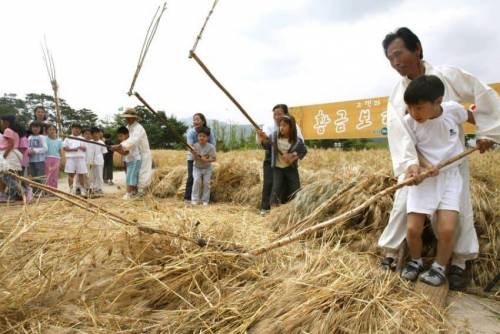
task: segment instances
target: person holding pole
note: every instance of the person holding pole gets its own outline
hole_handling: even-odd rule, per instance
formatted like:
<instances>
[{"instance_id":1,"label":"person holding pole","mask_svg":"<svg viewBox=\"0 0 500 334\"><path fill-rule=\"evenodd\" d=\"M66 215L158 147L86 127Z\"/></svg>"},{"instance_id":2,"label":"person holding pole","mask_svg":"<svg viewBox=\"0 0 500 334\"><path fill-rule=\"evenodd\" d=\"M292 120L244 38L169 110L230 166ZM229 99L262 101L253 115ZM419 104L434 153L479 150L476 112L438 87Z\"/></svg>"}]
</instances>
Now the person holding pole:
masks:
<instances>
[{"instance_id":1,"label":"person holding pole","mask_svg":"<svg viewBox=\"0 0 500 334\"><path fill-rule=\"evenodd\" d=\"M138 191L137 195L143 195L145 190L151 182L152 174L152 158L147 134L142 125L138 123L139 117L137 111L133 108L129 108L119 116L126 120L129 133L129 138L117 145L112 146L113 151L130 151L137 147L141 158L141 165L139 173L139 178L137 187Z\"/></svg>"},{"instance_id":2,"label":"person holding pole","mask_svg":"<svg viewBox=\"0 0 500 334\"><path fill-rule=\"evenodd\" d=\"M491 148L494 142L500 142L500 99L495 91L472 75L459 68L447 66L434 67L423 59L423 50L420 40L410 29L403 27L387 35L382 42L384 52L391 65L402 77L397 84L389 98L387 112L388 139L394 173L400 182L404 179L405 173L414 174L414 166L418 164L418 157L414 142L403 124L403 118L408 110L404 100L404 93L411 81L423 74L437 76L443 83L445 88L443 101L453 101L461 103L470 102L476 104L477 109L474 114L476 125L477 145L481 153ZM457 237L455 241L448 278L451 290L464 290L468 283L466 272L466 261L477 258L479 248L477 236L474 226L469 187L469 175L468 162L465 158L459 169L463 182L461 195L459 221L457 228ZM382 263L382 268L390 269L396 258L398 250L405 239L406 235L407 198L408 188L406 187L397 191L394 197L394 202L388 224L379 239L378 244L385 252L385 257ZM463 128L459 126L459 139L464 142Z\"/></svg>"},{"instance_id":3,"label":"person holding pole","mask_svg":"<svg viewBox=\"0 0 500 334\"><path fill-rule=\"evenodd\" d=\"M257 142L262 146L265 151L265 154L263 164L263 185L260 210L261 215L265 215L269 212L271 205L271 196L273 185L273 175L271 146L263 144L269 141L270 137L279 130L279 120L284 116L289 116L288 106L285 104L277 104L272 108L273 118L272 122L263 126L262 130L256 130L257 134ZM304 141L304 139L300 127L296 124L297 133L297 137ZM284 193L279 195L282 200L287 196L287 191L284 191Z\"/></svg>"}]
</instances>

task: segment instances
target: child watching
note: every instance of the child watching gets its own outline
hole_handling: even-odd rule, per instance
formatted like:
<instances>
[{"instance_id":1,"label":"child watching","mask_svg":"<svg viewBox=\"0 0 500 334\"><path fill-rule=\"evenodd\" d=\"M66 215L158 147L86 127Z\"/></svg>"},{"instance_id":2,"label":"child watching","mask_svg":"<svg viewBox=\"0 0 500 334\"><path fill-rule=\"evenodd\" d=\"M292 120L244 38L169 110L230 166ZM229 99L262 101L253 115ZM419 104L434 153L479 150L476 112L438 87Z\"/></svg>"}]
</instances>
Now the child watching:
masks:
<instances>
[{"instance_id":1,"label":"child watching","mask_svg":"<svg viewBox=\"0 0 500 334\"><path fill-rule=\"evenodd\" d=\"M30 125L31 134L28 139L29 170L29 175L34 178L36 182L41 183L45 183L44 177L45 173L45 162L47 151L47 147L46 140L45 136L41 134L42 129L44 125L39 121L34 120Z\"/></svg>"},{"instance_id":2,"label":"child watching","mask_svg":"<svg viewBox=\"0 0 500 334\"><path fill-rule=\"evenodd\" d=\"M113 185L113 158L114 152L111 150L107 150L107 152L104 156L104 163L103 178L105 183L109 185ZM112 146L113 145L113 141L111 139L111 134L107 133L103 135L104 139L104 143L108 146Z\"/></svg>"},{"instance_id":3,"label":"child watching","mask_svg":"<svg viewBox=\"0 0 500 334\"><path fill-rule=\"evenodd\" d=\"M82 141L69 138L65 138L63 142L63 149L66 154L66 160L65 171L68 175L68 181L70 192L76 193L76 189L73 188L75 173L77 176L80 186L84 188L82 195L86 195L85 187L87 189L87 169L85 151L86 153L86 147ZM71 127L71 133L73 137L80 137L81 131L81 126L75 122Z\"/></svg>"},{"instance_id":4,"label":"child watching","mask_svg":"<svg viewBox=\"0 0 500 334\"><path fill-rule=\"evenodd\" d=\"M138 189L137 187L139 178L139 172L141 168L141 157L139 152L138 147L134 147L131 151L117 151L123 155L123 159L126 165L126 177L127 191L123 198L123 199L127 200L132 198L137 195ZM117 129L117 136L119 141L122 142L129 138L129 130L123 126Z\"/></svg>"},{"instance_id":5,"label":"child watching","mask_svg":"<svg viewBox=\"0 0 500 334\"><path fill-rule=\"evenodd\" d=\"M210 197L210 183L212 171L211 164L212 162L216 161L216 153L215 146L208 142L210 137L211 130L207 127L203 127L198 130L198 142L192 145L194 150L192 153L194 158L193 169L193 187L191 199L194 206L200 204L200 197L203 205L208 205Z\"/></svg>"},{"instance_id":6,"label":"child watching","mask_svg":"<svg viewBox=\"0 0 500 334\"><path fill-rule=\"evenodd\" d=\"M276 206L280 204L283 192L286 188L285 200L290 200L300 188L300 181L298 169L298 160L304 158L307 153L307 148L302 140L297 134L297 128L295 120L292 116L287 115L280 118L278 122L279 128L268 138L266 134L261 130L258 134L262 141L264 147L271 146L271 165L273 169L273 183L271 195L271 205Z\"/></svg>"},{"instance_id":7,"label":"child watching","mask_svg":"<svg viewBox=\"0 0 500 334\"><path fill-rule=\"evenodd\" d=\"M458 167L462 162L461 160L439 171L434 167L440 162L451 158L463 152L464 146L460 139L459 132L459 125L467 121L474 124L473 115L456 102L442 102L445 88L443 83L438 77L431 75L423 75L413 80L406 89L404 96L409 112L404 118L404 125L416 146L419 158L419 164L413 164L409 166L406 173L408 178L415 176L417 185L409 188L407 202L407 242L411 258L402 272L402 277L413 282L418 278L425 283L435 286L440 286L446 282L446 267L450 259L454 244L456 226L460 209L460 203L462 184L462 178ZM430 268L425 273L421 256L422 250L422 236L426 215L438 214L435 229L437 233L437 252L435 260ZM421 180L419 176L423 169L432 170L432 177Z\"/></svg>"},{"instance_id":8,"label":"child watching","mask_svg":"<svg viewBox=\"0 0 500 334\"><path fill-rule=\"evenodd\" d=\"M102 145L93 145L92 171L91 172L91 187L96 194L102 194L103 192L102 188L104 183L103 178L104 158L104 154L108 151L106 147L103 147L104 143L101 139L101 133L100 129L96 127L92 127L91 130L92 140Z\"/></svg>"},{"instance_id":9,"label":"child watching","mask_svg":"<svg viewBox=\"0 0 500 334\"><path fill-rule=\"evenodd\" d=\"M57 129L55 125L52 124L47 126L47 132L48 136L46 140L47 144L47 157L45 161L45 173L47 185L54 188L58 188L58 177L59 173L60 161L63 153L63 144L61 139L57 138Z\"/></svg>"},{"instance_id":10,"label":"child watching","mask_svg":"<svg viewBox=\"0 0 500 334\"><path fill-rule=\"evenodd\" d=\"M0 152L2 163L5 163L8 167L8 169L17 172L21 172L21 164L22 154L18 151L19 141L19 136L20 128L16 123L15 115L2 115L0 125L3 134L0 138ZM0 176L0 202L5 202L18 200L22 198L22 196L16 179L9 175L2 173Z\"/></svg>"}]
</instances>

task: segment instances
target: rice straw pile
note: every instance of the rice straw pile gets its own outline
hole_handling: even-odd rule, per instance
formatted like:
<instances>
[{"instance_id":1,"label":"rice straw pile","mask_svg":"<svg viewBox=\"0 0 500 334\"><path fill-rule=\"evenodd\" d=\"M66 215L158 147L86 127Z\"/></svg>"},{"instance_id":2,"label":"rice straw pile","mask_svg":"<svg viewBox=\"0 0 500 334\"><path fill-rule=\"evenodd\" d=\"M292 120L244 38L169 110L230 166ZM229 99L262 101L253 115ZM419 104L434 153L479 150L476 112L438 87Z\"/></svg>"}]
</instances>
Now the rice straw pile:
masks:
<instances>
[{"instance_id":1,"label":"rice straw pile","mask_svg":"<svg viewBox=\"0 0 500 334\"><path fill-rule=\"evenodd\" d=\"M399 332L430 332L451 328L442 317L442 309L431 315L433 307L426 298L415 293L395 275L380 272L373 258L365 254L356 254L339 245L318 248L314 245L294 244L262 257L252 258L242 257L239 251L264 245L275 235L254 211L227 205L218 205L207 208L185 208L178 200L158 200L152 197L124 203L117 197L95 200L106 208L116 210L146 226L161 228L195 238L201 236L209 243L203 249L191 243L161 236L139 233L133 228L114 225L107 219L60 202L45 203L25 208L11 209L0 221L0 331L12 332L57 333L89 332L96 333L246 333Z\"/></svg>"}]
</instances>

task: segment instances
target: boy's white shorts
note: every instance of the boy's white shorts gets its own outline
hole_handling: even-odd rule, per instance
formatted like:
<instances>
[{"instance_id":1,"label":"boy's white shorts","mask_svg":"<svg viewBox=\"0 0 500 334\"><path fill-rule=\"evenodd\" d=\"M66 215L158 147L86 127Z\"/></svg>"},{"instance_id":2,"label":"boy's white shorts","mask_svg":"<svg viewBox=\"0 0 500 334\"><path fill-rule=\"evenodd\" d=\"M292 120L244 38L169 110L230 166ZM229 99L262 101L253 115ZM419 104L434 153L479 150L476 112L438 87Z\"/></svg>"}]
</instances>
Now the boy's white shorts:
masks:
<instances>
[{"instance_id":1,"label":"boy's white shorts","mask_svg":"<svg viewBox=\"0 0 500 334\"><path fill-rule=\"evenodd\" d=\"M79 157L73 158L71 157L66 159L65 169L65 173L72 174L87 174L87 170L86 159L83 157Z\"/></svg>"},{"instance_id":2,"label":"boy's white shorts","mask_svg":"<svg viewBox=\"0 0 500 334\"><path fill-rule=\"evenodd\" d=\"M442 171L435 177L429 177L417 186L411 186L408 188L407 209L407 213L419 213L431 215L437 210L452 210L460 212L460 200L463 181L457 166L452 168Z\"/></svg>"}]
</instances>

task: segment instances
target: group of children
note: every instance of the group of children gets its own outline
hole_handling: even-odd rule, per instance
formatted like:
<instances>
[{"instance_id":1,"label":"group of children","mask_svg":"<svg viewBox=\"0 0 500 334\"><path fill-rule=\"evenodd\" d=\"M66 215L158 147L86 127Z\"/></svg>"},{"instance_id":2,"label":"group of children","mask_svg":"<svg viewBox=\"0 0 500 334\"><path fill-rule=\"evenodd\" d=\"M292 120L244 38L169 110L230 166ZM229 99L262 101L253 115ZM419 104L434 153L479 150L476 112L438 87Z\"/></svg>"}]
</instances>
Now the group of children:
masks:
<instances>
[{"instance_id":1,"label":"group of children","mask_svg":"<svg viewBox=\"0 0 500 334\"><path fill-rule=\"evenodd\" d=\"M78 195L86 195L89 191L93 194L103 194L105 155L110 153L107 148L103 140L104 136L103 131L96 127L88 129L82 129L80 124L75 123L71 125L71 137L65 138L61 145L61 149L65 152L66 161L64 170L68 175L68 184L71 192ZM111 181L107 180L108 184Z\"/></svg>"},{"instance_id":2,"label":"group of children","mask_svg":"<svg viewBox=\"0 0 500 334\"><path fill-rule=\"evenodd\" d=\"M113 152L108 151L103 141L103 131L96 127L83 130L83 137L79 137L82 133L82 127L78 124L72 124L71 129L71 135L86 141L69 138L59 139L57 126L47 123L46 111L43 107L39 106L34 109L35 120L30 123L27 131L16 122L15 116L9 115L2 117L2 135L0 139L0 151L4 151L3 158L9 162L8 170L14 171L21 176L27 176L32 180L57 189L61 161L64 155L66 162L64 170L68 175L69 188L73 193L86 195L88 191L99 194L103 191L104 177L106 173L106 182L112 184L112 158ZM24 195L29 202L33 195L33 190L27 185L23 183L21 187L10 178L3 175L0 184L0 202L20 200ZM48 195L37 190L37 195ZM105 173L104 168L106 160L108 167ZM75 175L79 176L75 183Z\"/></svg>"}]
</instances>

